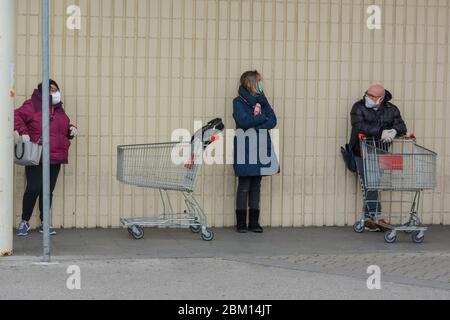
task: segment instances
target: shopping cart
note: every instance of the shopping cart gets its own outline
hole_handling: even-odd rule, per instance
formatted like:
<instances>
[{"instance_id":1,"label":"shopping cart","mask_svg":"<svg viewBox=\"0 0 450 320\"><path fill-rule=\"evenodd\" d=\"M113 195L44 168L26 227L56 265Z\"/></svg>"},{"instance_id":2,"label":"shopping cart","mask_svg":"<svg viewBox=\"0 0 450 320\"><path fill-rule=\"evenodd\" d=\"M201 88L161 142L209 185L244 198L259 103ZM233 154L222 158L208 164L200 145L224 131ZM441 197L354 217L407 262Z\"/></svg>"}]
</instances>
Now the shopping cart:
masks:
<instances>
[{"instance_id":1,"label":"shopping cart","mask_svg":"<svg viewBox=\"0 0 450 320\"><path fill-rule=\"evenodd\" d=\"M173 227L188 228L195 233L200 233L203 240L210 241L214 239L214 233L207 229L207 218L193 194L195 183L201 167L203 151L212 143L216 141L219 133L223 131L224 127L221 119L214 119L201 129L197 131L190 142L175 142L118 146L117 165L117 178L120 182L137 187L158 189L163 205L163 213L160 217L132 218L121 218L121 223L128 228L128 232L136 239L142 239L144 235L144 227ZM174 213L169 191L176 191L182 193L186 209L183 213Z\"/></svg>"},{"instance_id":2,"label":"shopping cart","mask_svg":"<svg viewBox=\"0 0 450 320\"><path fill-rule=\"evenodd\" d=\"M422 243L427 229L421 222L418 214L421 192L425 190L432 190L436 188L436 164L437 154L417 144L414 136L396 139L391 143L385 143L379 140L367 138L361 135L361 147L365 182L360 179L364 205L362 212L362 218L353 225L356 233L363 233L368 220L372 219L376 225L386 230L385 241L389 243L396 242L398 232L411 233L413 243ZM382 223L379 218L381 214L381 195L382 191L401 192L409 192L413 194L412 201L407 222L403 224ZM375 202L377 212L371 212L372 217L366 218L364 213L366 208L373 207ZM372 191L378 193L378 200L367 200L367 193ZM391 196L390 202L398 202L403 203L406 201L394 201ZM401 219L404 212L400 212Z\"/></svg>"}]
</instances>

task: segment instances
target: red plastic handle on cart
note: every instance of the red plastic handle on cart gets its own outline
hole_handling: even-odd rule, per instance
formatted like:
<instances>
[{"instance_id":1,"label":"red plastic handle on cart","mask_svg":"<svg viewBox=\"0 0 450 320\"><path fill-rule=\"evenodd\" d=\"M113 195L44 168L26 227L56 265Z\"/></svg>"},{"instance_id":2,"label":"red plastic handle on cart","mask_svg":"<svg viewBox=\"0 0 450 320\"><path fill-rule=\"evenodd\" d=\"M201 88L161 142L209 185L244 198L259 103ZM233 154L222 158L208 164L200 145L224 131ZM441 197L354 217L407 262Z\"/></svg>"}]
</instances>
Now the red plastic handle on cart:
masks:
<instances>
[{"instance_id":1,"label":"red plastic handle on cart","mask_svg":"<svg viewBox=\"0 0 450 320\"><path fill-rule=\"evenodd\" d=\"M193 169L195 162L195 155L193 154L192 153L191 158L184 166L186 169L191 170Z\"/></svg>"},{"instance_id":2,"label":"red plastic handle on cart","mask_svg":"<svg viewBox=\"0 0 450 320\"><path fill-rule=\"evenodd\" d=\"M402 135L401 137L404 139L410 139L415 140L416 138L414 134L410 134L409 136L407 135Z\"/></svg>"},{"instance_id":3,"label":"red plastic handle on cart","mask_svg":"<svg viewBox=\"0 0 450 320\"><path fill-rule=\"evenodd\" d=\"M210 141L213 142L217 141L219 138L218 136L214 135L212 137L211 135Z\"/></svg>"},{"instance_id":4,"label":"red plastic handle on cart","mask_svg":"<svg viewBox=\"0 0 450 320\"><path fill-rule=\"evenodd\" d=\"M410 136L406 135L405 135L400 136L404 139L416 139L415 135L413 134L408 135ZM364 134L360 133L359 135L359 139L362 140L366 139L368 137Z\"/></svg>"}]
</instances>

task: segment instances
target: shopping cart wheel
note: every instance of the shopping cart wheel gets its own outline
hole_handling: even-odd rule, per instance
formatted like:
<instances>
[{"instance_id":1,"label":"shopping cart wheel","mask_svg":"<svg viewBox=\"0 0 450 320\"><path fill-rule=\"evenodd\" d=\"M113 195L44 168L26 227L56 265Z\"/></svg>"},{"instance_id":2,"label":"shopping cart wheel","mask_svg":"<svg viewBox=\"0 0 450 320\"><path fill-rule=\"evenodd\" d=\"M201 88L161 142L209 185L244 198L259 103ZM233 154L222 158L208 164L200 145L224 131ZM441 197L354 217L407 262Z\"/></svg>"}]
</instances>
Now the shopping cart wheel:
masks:
<instances>
[{"instance_id":1,"label":"shopping cart wheel","mask_svg":"<svg viewBox=\"0 0 450 320\"><path fill-rule=\"evenodd\" d=\"M127 228L129 234L132 236L133 236L133 229L130 227Z\"/></svg>"},{"instance_id":2,"label":"shopping cart wheel","mask_svg":"<svg viewBox=\"0 0 450 320\"><path fill-rule=\"evenodd\" d=\"M205 241L210 241L214 239L214 234L213 232L209 230L205 230L205 231L201 233L201 238Z\"/></svg>"},{"instance_id":3,"label":"shopping cart wheel","mask_svg":"<svg viewBox=\"0 0 450 320\"><path fill-rule=\"evenodd\" d=\"M423 243L425 237L423 233L422 234L420 237L421 232L419 231L415 231L417 232L413 232L411 237L413 242L418 244Z\"/></svg>"},{"instance_id":4,"label":"shopping cart wheel","mask_svg":"<svg viewBox=\"0 0 450 320\"><path fill-rule=\"evenodd\" d=\"M191 225L190 228L191 232L195 233L199 233L201 231L202 227L201 225Z\"/></svg>"},{"instance_id":5,"label":"shopping cart wheel","mask_svg":"<svg viewBox=\"0 0 450 320\"><path fill-rule=\"evenodd\" d=\"M397 234L393 231L389 232L386 232L384 238L385 236L385 241L388 243L395 243L397 240Z\"/></svg>"},{"instance_id":6,"label":"shopping cart wheel","mask_svg":"<svg viewBox=\"0 0 450 320\"><path fill-rule=\"evenodd\" d=\"M138 240L143 238L144 236L144 230L143 228L139 226L134 225L128 228L128 232L132 235L134 239Z\"/></svg>"},{"instance_id":7,"label":"shopping cart wheel","mask_svg":"<svg viewBox=\"0 0 450 320\"><path fill-rule=\"evenodd\" d=\"M364 233L365 229L364 223L360 222L362 221L357 221L353 226L354 231L357 233Z\"/></svg>"}]
</instances>

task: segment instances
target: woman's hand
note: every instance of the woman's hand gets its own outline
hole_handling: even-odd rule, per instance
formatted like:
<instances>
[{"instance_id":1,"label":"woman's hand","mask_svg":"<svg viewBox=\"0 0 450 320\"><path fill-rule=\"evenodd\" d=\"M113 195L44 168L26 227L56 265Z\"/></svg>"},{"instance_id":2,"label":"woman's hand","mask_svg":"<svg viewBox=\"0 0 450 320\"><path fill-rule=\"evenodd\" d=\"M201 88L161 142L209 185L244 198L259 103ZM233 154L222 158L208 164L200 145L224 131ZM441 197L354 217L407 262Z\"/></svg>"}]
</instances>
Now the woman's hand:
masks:
<instances>
[{"instance_id":1,"label":"woman's hand","mask_svg":"<svg viewBox=\"0 0 450 320\"><path fill-rule=\"evenodd\" d=\"M31 140L29 135L22 135L21 138L22 138L22 142L30 142Z\"/></svg>"},{"instance_id":2,"label":"woman's hand","mask_svg":"<svg viewBox=\"0 0 450 320\"><path fill-rule=\"evenodd\" d=\"M76 127L72 126L71 128L70 126L70 137L72 137L72 138L77 136L78 135L78 131Z\"/></svg>"},{"instance_id":3,"label":"woman's hand","mask_svg":"<svg viewBox=\"0 0 450 320\"><path fill-rule=\"evenodd\" d=\"M258 103L257 103L254 109L254 116L257 116L262 114L262 106Z\"/></svg>"}]
</instances>

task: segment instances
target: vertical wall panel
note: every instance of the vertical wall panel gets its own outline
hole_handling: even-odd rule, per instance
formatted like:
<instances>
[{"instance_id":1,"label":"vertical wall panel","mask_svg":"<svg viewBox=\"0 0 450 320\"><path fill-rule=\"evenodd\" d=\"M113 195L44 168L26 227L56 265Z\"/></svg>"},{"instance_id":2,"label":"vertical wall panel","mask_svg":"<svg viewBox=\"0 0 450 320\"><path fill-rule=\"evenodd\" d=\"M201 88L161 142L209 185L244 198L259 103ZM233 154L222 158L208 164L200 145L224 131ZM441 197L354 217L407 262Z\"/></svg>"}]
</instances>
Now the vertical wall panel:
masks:
<instances>
[{"instance_id":1,"label":"vertical wall panel","mask_svg":"<svg viewBox=\"0 0 450 320\"><path fill-rule=\"evenodd\" d=\"M278 176L264 179L262 190L262 224L276 226L339 226L353 224L361 207L361 196L355 176L345 170L338 148L348 140L350 132L349 114L352 104L361 98L370 82L383 82L394 95L394 103L400 107L410 132L415 132L420 143L438 152L438 189L434 192L426 192L421 206L424 222L435 224L450 224L450 155L449 70L450 4L445 0L337 0L331 1L297 0L53 0L52 4L51 75L61 86L67 112L81 133L70 149L70 164L64 167L55 194L53 221L56 226L73 227L118 227L123 216L151 216L162 210L158 192L124 186L116 181L116 147L120 144L169 141L173 129L184 128L193 131L194 121L222 117L228 128L234 128L232 101L236 94L241 73L249 69L257 69L263 74L269 97L279 118L280 145L282 172ZM18 0L17 107L30 96L40 79L40 15L39 0ZM211 226L233 226L236 182L231 165L204 166L195 194L205 209ZM82 15L82 30L67 30L66 25L66 7L72 4L80 5ZM16 223L20 219L22 195L25 185L23 168L15 167L15 203ZM382 6L383 30L368 30L366 8L373 4ZM386 194L385 199L408 199L408 194ZM182 198L174 196L174 207L181 210ZM33 224L39 222L35 213Z\"/></svg>"}]
</instances>

